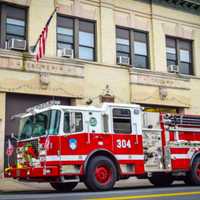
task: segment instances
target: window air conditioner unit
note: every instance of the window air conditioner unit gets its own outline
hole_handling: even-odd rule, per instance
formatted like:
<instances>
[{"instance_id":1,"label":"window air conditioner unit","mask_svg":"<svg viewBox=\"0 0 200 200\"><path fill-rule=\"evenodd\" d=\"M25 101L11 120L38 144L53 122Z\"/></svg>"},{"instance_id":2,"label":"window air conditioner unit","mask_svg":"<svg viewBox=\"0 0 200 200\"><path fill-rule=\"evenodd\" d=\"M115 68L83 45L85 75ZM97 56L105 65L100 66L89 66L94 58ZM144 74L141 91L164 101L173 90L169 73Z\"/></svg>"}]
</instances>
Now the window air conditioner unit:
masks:
<instances>
[{"instance_id":1,"label":"window air conditioner unit","mask_svg":"<svg viewBox=\"0 0 200 200\"><path fill-rule=\"evenodd\" d=\"M12 39L9 40L7 44L7 47L8 49L17 50L25 51L26 49L26 40L24 40L12 38Z\"/></svg>"},{"instance_id":2,"label":"window air conditioner unit","mask_svg":"<svg viewBox=\"0 0 200 200\"><path fill-rule=\"evenodd\" d=\"M168 68L168 72L173 73L179 73L179 66L177 65L169 65Z\"/></svg>"},{"instance_id":3,"label":"window air conditioner unit","mask_svg":"<svg viewBox=\"0 0 200 200\"><path fill-rule=\"evenodd\" d=\"M73 49L69 49L63 48L65 49L58 49L57 54L59 57L72 58L73 58Z\"/></svg>"},{"instance_id":4,"label":"window air conditioner unit","mask_svg":"<svg viewBox=\"0 0 200 200\"><path fill-rule=\"evenodd\" d=\"M130 61L129 57L123 56L118 56L117 59L117 64L124 65L130 65Z\"/></svg>"}]
</instances>

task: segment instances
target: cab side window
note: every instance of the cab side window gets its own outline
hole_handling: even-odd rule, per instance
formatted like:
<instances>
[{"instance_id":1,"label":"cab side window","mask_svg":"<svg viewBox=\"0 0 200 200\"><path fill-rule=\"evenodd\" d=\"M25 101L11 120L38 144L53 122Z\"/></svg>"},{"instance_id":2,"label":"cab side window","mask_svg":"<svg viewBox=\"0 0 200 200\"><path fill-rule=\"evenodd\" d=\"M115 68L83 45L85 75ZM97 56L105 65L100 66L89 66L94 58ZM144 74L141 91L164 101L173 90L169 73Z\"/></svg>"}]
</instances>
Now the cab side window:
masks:
<instances>
[{"instance_id":1,"label":"cab side window","mask_svg":"<svg viewBox=\"0 0 200 200\"><path fill-rule=\"evenodd\" d=\"M131 113L129 109L124 109L114 108L113 111L113 127L114 133L130 133L132 132L131 123Z\"/></svg>"},{"instance_id":2,"label":"cab side window","mask_svg":"<svg viewBox=\"0 0 200 200\"><path fill-rule=\"evenodd\" d=\"M83 131L83 117L81 112L65 112L64 117L64 132L67 133L79 132Z\"/></svg>"},{"instance_id":3,"label":"cab side window","mask_svg":"<svg viewBox=\"0 0 200 200\"><path fill-rule=\"evenodd\" d=\"M78 112L76 112L75 115L75 132L79 132L83 131L83 120L82 113Z\"/></svg>"},{"instance_id":4,"label":"cab side window","mask_svg":"<svg viewBox=\"0 0 200 200\"><path fill-rule=\"evenodd\" d=\"M64 115L64 132L66 133L70 133L70 113L69 112L65 112Z\"/></svg>"}]
</instances>

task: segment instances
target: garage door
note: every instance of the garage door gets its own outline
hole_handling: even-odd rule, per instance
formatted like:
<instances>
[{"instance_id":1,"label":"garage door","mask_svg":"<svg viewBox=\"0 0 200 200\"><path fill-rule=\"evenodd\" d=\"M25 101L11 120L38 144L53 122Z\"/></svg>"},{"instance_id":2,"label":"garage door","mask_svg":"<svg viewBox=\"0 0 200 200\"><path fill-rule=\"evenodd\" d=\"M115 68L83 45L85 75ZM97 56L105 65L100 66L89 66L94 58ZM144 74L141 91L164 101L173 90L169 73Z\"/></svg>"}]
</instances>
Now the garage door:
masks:
<instances>
[{"instance_id":1,"label":"garage door","mask_svg":"<svg viewBox=\"0 0 200 200\"><path fill-rule=\"evenodd\" d=\"M18 126L18 119L12 120L11 119L12 116L19 113L23 113L25 112L27 108L32 107L39 104L46 102L50 100L56 100L60 101L62 105L70 105L71 103L71 99L69 98L61 97L43 96L35 95L17 94L11 93L7 93L6 98L6 111L5 130L5 149L7 148L8 138L10 138L10 135L13 133L17 134ZM5 161L4 163L5 167L8 166L8 160L6 154L5 157ZM9 163L13 164L15 155L14 157L14 154L12 158L11 156ZM15 145L15 141L13 140L12 139L12 144Z\"/></svg>"}]
</instances>

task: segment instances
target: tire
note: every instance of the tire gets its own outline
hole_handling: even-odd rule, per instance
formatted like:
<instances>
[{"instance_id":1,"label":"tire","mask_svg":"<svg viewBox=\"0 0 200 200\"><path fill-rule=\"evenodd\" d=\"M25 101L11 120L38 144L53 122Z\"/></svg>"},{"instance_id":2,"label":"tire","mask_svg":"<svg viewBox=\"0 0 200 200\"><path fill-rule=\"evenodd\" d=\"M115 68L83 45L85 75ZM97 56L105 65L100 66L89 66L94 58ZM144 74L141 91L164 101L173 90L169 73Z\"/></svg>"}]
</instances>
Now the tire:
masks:
<instances>
[{"instance_id":1,"label":"tire","mask_svg":"<svg viewBox=\"0 0 200 200\"><path fill-rule=\"evenodd\" d=\"M50 183L50 184L56 191L61 192L69 192L73 190L76 186L78 183L79 182L71 182L67 183Z\"/></svg>"},{"instance_id":2,"label":"tire","mask_svg":"<svg viewBox=\"0 0 200 200\"><path fill-rule=\"evenodd\" d=\"M188 180L191 186L192 185L200 185L200 157L196 157L198 158L195 158L192 164L192 166L190 172L188 174Z\"/></svg>"},{"instance_id":3,"label":"tire","mask_svg":"<svg viewBox=\"0 0 200 200\"><path fill-rule=\"evenodd\" d=\"M156 174L154 175L151 176L153 177L149 177L149 179L150 183L154 185L154 186L163 187L170 186L173 182L173 176L172 178L171 174Z\"/></svg>"},{"instance_id":4,"label":"tire","mask_svg":"<svg viewBox=\"0 0 200 200\"><path fill-rule=\"evenodd\" d=\"M93 191L100 191L111 190L113 187L117 179L117 171L115 166L113 162L108 158L104 156L96 156L98 157L94 157L90 162L89 160L88 166L87 166L84 180L85 184L88 188L89 189Z\"/></svg>"},{"instance_id":5,"label":"tire","mask_svg":"<svg viewBox=\"0 0 200 200\"><path fill-rule=\"evenodd\" d=\"M185 184L189 186L193 185L192 181L189 179L187 178L183 180Z\"/></svg>"},{"instance_id":6,"label":"tire","mask_svg":"<svg viewBox=\"0 0 200 200\"><path fill-rule=\"evenodd\" d=\"M191 176L190 172L188 173L187 173L185 177L183 179L184 183L189 186L193 185L193 181L191 180Z\"/></svg>"}]
</instances>

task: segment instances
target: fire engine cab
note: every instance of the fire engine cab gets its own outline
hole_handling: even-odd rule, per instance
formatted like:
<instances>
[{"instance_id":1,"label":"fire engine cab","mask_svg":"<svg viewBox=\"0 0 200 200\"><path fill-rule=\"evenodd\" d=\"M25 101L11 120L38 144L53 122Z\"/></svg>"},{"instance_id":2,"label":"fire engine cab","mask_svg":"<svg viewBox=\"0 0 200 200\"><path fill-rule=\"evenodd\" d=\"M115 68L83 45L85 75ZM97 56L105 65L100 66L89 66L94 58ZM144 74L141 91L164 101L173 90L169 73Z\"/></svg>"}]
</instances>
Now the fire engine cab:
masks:
<instances>
[{"instance_id":1,"label":"fire engine cab","mask_svg":"<svg viewBox=\"0 0 200 200\"><path fill-rule=\"evenodd\" d=\"M112 189L116 181L132 176L149 179L151 183L157 186L168 186L175 180L182 180L187 184L193 184L200 185L200 116L167 114L148 112L144 112L139 105L131 104L124 104L104 103L101 108L90 106L63 106L53 101L28 109L24 114L18 115L20 118L20 125L18 135L16 151L16 165L11 166L5 171L6 176L12 177L21 181L49 182L53 188L59 191L71 191L80 182L84 182L89 189L95 191Z\"/></svg>"}]
</instances>

